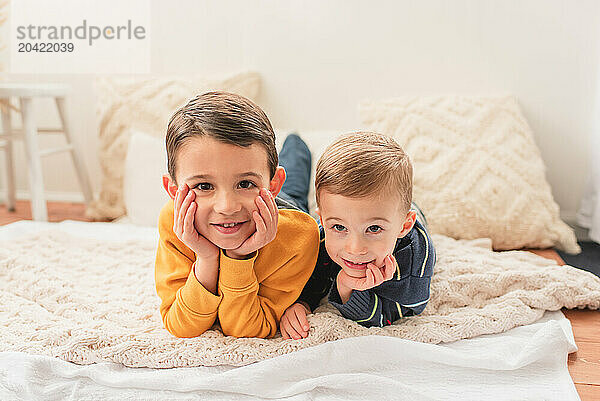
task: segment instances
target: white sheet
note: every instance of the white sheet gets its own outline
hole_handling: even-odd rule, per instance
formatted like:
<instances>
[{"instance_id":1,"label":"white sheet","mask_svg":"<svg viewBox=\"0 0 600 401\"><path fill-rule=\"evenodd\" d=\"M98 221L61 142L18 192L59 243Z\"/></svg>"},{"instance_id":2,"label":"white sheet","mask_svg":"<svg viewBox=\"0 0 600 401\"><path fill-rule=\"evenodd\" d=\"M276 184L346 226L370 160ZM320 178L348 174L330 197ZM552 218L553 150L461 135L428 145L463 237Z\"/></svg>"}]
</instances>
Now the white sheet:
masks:
<instances>
[{"instance_id":1,"label":"white sheet","mask_svg":"<svg viewBox=\"0 0 600 401\"><path fill-rule=\"evenodd\" d=\"M81 366L53 358L12 352L0 352L0 399L165 399L277 399L286 397L291 400L320 399L462 399L469 400L518 399L579 400L567 367L567 354L577 350L569 321L559 312L545 312L544 317L534 324L518 327L506 332L439 345L427 344L389 337L361 337L335 341L243 367L209 367L165 369L136 369L110 363ZM70 233L113 241L140 237L157 238L156 229L122 224L74 222L48 223L24 221L0 227L0 239L9 238L52 224Z\"/></svg>"}]
</instances>

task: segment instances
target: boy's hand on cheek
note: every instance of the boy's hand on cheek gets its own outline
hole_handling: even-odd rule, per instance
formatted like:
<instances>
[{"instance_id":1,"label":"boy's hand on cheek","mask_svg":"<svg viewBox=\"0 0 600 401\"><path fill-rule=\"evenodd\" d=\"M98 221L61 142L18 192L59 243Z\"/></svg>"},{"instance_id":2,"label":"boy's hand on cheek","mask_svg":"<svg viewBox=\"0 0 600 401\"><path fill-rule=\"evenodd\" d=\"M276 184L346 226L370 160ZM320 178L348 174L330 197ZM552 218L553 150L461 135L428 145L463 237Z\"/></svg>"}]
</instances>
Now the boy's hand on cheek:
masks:
<instances>
[{"instance_id":1,"label":"boy's hand on cheek","mask_svg":"<svg viewBox=\"0 0 600 401\"><path fill-rule=\"evenodd\" d=\"M186 183L178 189L174 202L174 223L173 230L177 237L187 246L194 251L199 259L214 260L219 257L219 248L204 237L197 231L194 225L195 214L197 206L194 201L195 197L195 193L189 189Z\"/></svg>"},{"instance_id":2,"label":"boy's hand on cheek","mask_svg":"<svg viewBox=\"0 0 600 401\"><path fill-rule=\"evenodd\" d=\"M256 231L237 248L225 251L226 255L235 259L243 259L269 243L275 238L277 232L278 216L278 211L274 196L265 188L262 188L255 200L258 210L253 211L252 216L256 225Z\"/></svg>"},{"instance_id":3,"label":"boy's hand on cheek","mask_svg":"<svg viewBox=\"0 0 600 401\"><path fill-rule=\"evenodd\" d=\"M396 269L396 261L394 255L387 255L384 260L384 264L382 267L378 267L374 264L370 263L367 266L365 278L358 278L349 276L344 270L341 270L337 278L338 288L339 292L341 286L341 291L352 290L366 290L378 286L384 282L391 279Z\"/></svg>"}]
</instances>

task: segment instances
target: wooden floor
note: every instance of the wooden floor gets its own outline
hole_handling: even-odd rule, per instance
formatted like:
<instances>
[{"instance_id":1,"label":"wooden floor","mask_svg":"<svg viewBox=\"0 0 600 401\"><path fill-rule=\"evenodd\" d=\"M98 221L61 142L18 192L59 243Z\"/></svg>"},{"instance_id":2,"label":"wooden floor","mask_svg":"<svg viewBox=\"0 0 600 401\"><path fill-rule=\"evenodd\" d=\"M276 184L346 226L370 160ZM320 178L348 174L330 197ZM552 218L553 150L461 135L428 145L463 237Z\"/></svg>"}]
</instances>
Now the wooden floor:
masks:
<instances>
[{"instance_id":1,"label":"wooden floor","mask_svg":"<svg viewBox=\"0 0 600 401\"><path fill-rule=\"evenodd\" d=\"M85 208L85 204L81 203L57 202L47 202L48 217L48 221L53 222L59 222L65 220L69 220L90 221L84 216ZM0 204L0 225L3 225L15 222L21 220L32 220L32 215L29 201L24 201L16 200L16 207L14 212L8 212L5 204Z\"/></svg>"},{"instance_id":2,"label":"wooden floor","mask_svg":"<svg viewBox=\"0 0 600 401\"><path fill-rule=\"evenodd\" d=\"M568 360L569 371L582 400L600 400L600 312L589 310L572 310L562 309L563 313L571 322L578 351L569 355ZM65 219L87 221L84 214L85 206L80 203L68 203L48 202L49 221L57 222ZM8 212L4 204L0 205L0 225L4 225L18 220L31 219L31 214L28 201L17 201L16 212ZM534 250L535 253L548 258L557 260L561 264L565 264L558 254L552 250Z\"/></svg>"}]
</instances>

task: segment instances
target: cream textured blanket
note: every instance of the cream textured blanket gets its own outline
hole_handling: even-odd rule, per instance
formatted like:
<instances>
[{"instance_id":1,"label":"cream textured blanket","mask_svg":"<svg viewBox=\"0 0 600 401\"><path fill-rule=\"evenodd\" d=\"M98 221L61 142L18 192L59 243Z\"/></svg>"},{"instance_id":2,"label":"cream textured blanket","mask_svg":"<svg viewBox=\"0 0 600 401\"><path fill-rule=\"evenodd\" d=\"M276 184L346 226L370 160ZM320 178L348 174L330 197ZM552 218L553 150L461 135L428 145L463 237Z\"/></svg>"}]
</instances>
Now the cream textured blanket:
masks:
<instances>
[{"instance_id":1,"label":"cream textured blanket","mask_svg":"<svg viewBox=\"0 0 600 401\"><path fill-rule=\"evenodd\" d=\"M186 366L243 365L333 340L364 335L384 335L431 343L447 342L506 330L538 320L545 310L581 307L600 309L600 279L590 273L568 266L562 266L527 252L491 252L489 240L458 241L441 235L432 236L439 253L432 285L431 301L422 315L403 319L385 328L365 328L340 316L334 308L324 304L310 317L311 329L308 338L299 341L276 339L239 339L223 336L219 330L212 330L197 338L176 339L163 328L158 311L159 301L154 289L153 267L156 245L154 241L130 240L121 243L79 238L53 228L0 243L0 313L3 329L0 334L0 351L19 351L52 356L80 364L110 361L134 367L164 368Z\"/></svg>"}]
</instances>

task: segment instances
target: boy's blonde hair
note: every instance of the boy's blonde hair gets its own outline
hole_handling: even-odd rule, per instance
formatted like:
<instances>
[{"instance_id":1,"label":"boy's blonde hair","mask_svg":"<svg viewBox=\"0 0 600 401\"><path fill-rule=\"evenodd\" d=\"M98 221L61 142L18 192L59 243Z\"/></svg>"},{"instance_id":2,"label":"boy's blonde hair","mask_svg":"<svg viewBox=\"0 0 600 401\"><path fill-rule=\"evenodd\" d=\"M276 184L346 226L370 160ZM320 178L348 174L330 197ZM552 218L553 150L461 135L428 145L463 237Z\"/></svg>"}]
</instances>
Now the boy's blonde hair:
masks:
<instances>
[{"instance_id":1,"label":"boy's blonde hair","mask_svg":"<svg viewBox=\"0 0 600 401\"><path fill-rule=\"evenodd\" d=\"M413 169L409 157L395 140L387 136L371 132L356 132L341 136L327 147L317 164L315 179L315 186L317 205L320 201L320 192L324 190L331 193L353 198L359 198L374 195L380 193L384 195L399 195L400 206L407 211L411 208L412 196L412 181Z\"/></svg>"}]
</instances>

